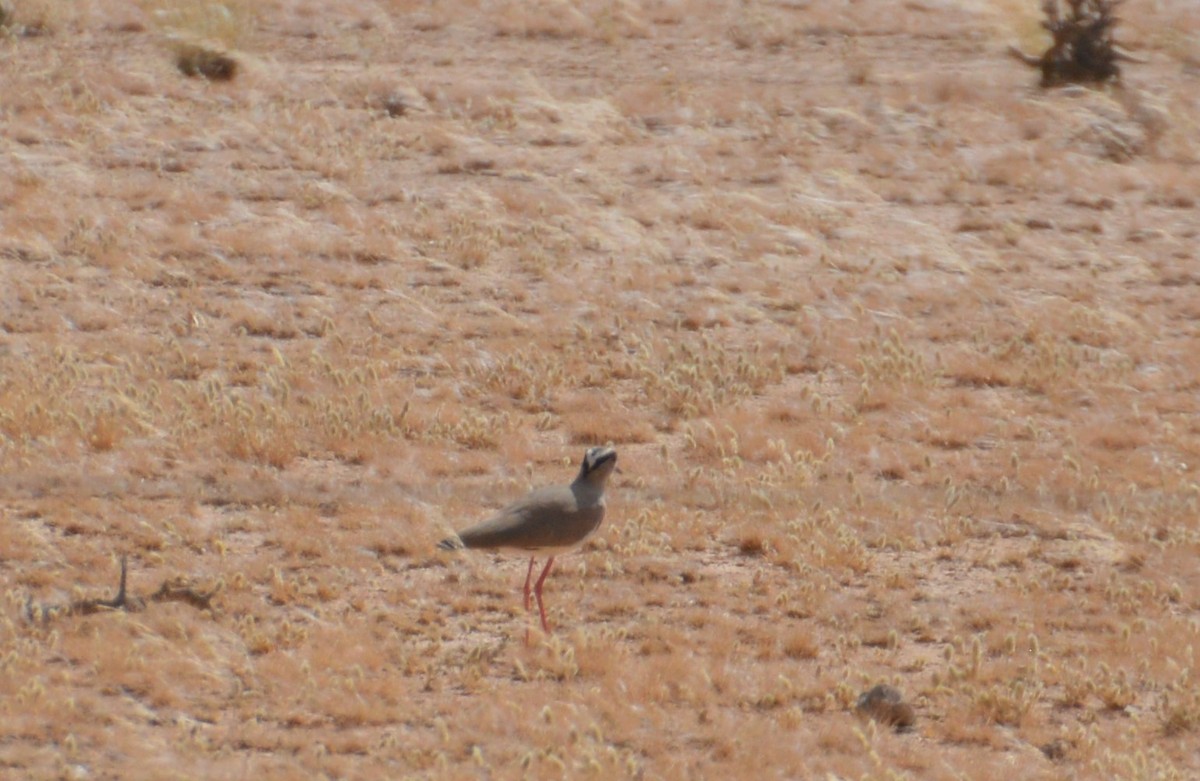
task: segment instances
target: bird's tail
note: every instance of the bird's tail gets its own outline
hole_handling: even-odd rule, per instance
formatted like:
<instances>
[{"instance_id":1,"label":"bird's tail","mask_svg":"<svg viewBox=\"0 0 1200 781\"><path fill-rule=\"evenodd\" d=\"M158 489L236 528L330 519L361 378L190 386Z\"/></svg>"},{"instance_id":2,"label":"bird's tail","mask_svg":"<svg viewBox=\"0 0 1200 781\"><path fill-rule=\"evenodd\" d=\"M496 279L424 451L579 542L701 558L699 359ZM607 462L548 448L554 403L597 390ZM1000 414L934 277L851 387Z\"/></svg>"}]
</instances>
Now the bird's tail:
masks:
<instances>
[{"instance_id":1,"label":"bird's tail","mask_svg":"<svg viewBox=\"0 0 1200 781\"><path fill-rule=\"evenodd\" d=\"M437 545L438 548L443 550L450 551L461 550L465 547L461 539L456 535L442 540Z\"/></svg>"}]
</instances>

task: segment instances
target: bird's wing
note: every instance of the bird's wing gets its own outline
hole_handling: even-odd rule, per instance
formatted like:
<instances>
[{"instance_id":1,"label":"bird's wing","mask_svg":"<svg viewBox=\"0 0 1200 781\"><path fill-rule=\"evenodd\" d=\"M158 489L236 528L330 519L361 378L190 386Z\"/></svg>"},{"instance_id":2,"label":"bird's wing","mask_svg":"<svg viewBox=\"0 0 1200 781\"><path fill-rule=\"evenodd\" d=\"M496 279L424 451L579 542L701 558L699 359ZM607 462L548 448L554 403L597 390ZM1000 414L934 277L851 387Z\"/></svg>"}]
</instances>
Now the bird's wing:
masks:
<instances>
[{"instance_id":1,"label":"bird's wing","mask_svg":"<svg viewBox=\"0 0 1200 781\"><path fill-rule=\"evenodd\" d=\"M534 491L501 511L495 516L458 534L466 548L504 548L526 550L569 547L579 543L598 526L603 516L603 506L580 509L575 495L568 486L552 486Z\"/></svg>"}]
</instances>

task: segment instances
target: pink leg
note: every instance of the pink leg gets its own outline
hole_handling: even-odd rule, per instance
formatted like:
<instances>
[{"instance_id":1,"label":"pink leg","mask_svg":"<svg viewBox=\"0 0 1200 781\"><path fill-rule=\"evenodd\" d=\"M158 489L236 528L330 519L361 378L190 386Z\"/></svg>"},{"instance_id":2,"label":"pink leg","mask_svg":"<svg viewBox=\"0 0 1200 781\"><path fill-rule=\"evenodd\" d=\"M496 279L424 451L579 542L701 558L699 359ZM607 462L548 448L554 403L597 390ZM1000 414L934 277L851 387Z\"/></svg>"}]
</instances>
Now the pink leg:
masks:
<instances>
[{"instance_id":1,"label":"pink leg","mask_svg":"<svg viewBox=\"0 0 1200 781\"><path fill-rule=\"evenodd\" d=\"M535 558L531 557L523 590L524 596L524 606L527 613L530 609L531 581L532 570L534 566Z\"/></svg>"},{"instance_id":2,"label":"pink leg","mask_svg":"<svg viewBox=\"0 0 1200 781\"><path fill-rule=\"evenodd\" d=\"M550 627L547 620L543 602L542 591L543 585L549 573L554 562L554 557L550 556L536 584L534 591L538 605L543 628L546 633L550 633Z\"/></svg>"}]
</instances>

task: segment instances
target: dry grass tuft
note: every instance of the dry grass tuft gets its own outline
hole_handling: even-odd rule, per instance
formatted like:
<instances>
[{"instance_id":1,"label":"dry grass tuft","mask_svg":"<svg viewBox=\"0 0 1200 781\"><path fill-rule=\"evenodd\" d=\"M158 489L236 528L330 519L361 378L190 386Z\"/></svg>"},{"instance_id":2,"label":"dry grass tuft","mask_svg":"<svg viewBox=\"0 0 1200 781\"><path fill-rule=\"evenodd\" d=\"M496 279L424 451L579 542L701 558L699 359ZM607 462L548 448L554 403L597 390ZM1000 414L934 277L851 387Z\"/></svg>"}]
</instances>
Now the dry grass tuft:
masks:
<instances>
[{"instance_id":1,"label":"dry grass tuft","mask_svg":"<svg viewBox=\"0 0 1200 781\"><path fill-rule=\"evenodd\" d=\"M25 0L19 3L8 0L0 0L0 34L26 38L35 38L50 35L60 26L69 12L58 4L41 0Z\"/></svg>"},{"instance_id":2,"label":"dry grass tuft","mask_svg":"<svg viewBox=\"0 0 1200 781\"><path fill-rule=\"evenodd\" d=\"M170 35L189 39L218 42L226 48L237 48L256 27L259 11L258 4L244 0L227 0L221 3L205 3L192 0L139 0L139 5L150 17L156 26Z\"/></svg>"}]
</instances>

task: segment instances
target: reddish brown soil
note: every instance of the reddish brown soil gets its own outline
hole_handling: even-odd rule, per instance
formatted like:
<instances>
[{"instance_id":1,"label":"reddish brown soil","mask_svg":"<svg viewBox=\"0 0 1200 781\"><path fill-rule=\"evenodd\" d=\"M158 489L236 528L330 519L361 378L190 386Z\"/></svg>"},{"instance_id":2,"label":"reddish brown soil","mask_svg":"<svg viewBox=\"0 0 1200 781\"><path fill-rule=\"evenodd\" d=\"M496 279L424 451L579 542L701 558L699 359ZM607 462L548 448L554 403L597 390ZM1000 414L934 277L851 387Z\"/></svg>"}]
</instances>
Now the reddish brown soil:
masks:
<instances>
[{"instance_id":1,"label":"reddish brown soil","mask_svg":"<svg viewBox=\"0 0 1200 781\"><path fill-rule=\"evenodd\" d=\"M0 777L29 779L294 778L1190 778L1200 774L1197 613L1200 608L1200 358L1198 13L1190 2L1128 2L1119 35L1149 62L1127 65L1123 87L1038 90L1036 73L1003 54L1007 44L1038 48L1036 2L847 2L238 2L16 1L0 50L0 526ZM521 557L437 553L435 542L540 483L569 480L586 446L610 441L621 453L605 527L585 552L562 558L545 591L555 632L545 637L520 605ZM907 733L855 719L856 697L879 682L898 687L918 714ZM174 60L184 43L231 54L239 66L227 83L184 77ZM128 556L131 610L53 610L114 595L121 556ZM214 595L211 606L150 598L163 582Z\"/></svg>"}]
</instances>

